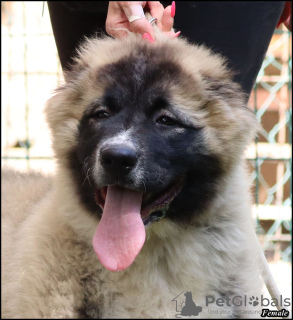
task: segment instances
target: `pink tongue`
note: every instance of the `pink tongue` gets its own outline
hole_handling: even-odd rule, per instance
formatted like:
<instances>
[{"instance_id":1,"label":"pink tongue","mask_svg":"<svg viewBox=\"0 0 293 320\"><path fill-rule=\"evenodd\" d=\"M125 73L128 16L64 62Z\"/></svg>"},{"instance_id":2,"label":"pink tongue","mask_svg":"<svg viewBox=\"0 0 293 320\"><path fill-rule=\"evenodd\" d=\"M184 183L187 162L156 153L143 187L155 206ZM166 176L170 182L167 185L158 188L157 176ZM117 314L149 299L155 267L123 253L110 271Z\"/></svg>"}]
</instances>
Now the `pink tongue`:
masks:
<instances>
[{"instance_id":1,"label":"pink tongue","mask_svg":"<svg viewBox=\"0 0 293 320\"><path fill-rule=\"evenodd\" d=\"M108 186L103 215L93 238L93 247L102 264L109 270L114 271L124 270L131 265L143 246L145 239L145 228L140 214L142 199L142 193L117 186Z\"/></svg>"}]
</instances>

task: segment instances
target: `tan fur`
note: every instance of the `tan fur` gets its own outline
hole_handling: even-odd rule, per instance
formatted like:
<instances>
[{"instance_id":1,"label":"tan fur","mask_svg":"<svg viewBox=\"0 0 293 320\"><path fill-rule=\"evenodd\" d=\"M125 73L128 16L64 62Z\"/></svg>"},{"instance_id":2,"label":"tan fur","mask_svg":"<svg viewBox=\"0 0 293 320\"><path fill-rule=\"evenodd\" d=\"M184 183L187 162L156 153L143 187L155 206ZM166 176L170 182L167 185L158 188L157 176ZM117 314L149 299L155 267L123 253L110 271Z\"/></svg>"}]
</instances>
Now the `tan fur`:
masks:
<instances>
[{"instance_id":1,"label":"tan fur","mask_svg":"<svg viewBox=\"0 0 293 320\"><path fill-rule=\"evenodd\" d=\"M83 317L122 318L174 318L176 313L174 298L183 291L191 291L195 302L204 309L197 318L226 318L227 314L213 314L208 310L219 310L218 306L205 307L205 295L213 295L219 299L219 291L231 290L229 282L234 277L233 288L235 295L259 296L262 286L253 234L254 230L250 215L250 204L249 187L242 158L245 148L255 133L257 123L251 112L245 108L238 86L231 81L231 76L225 67L224 59L211 53L207 48L190 45L182 39L168 39L158 32L155 44L143 43L139 36L130 35L127 39L115 40L108 38L88 40L80 50L74 69L74 77L68 75L67 82L49 102L46 112L52 132L54 149L58 163L58 169L53 180L33 174L27 176L8 171L3 177L2 188L3 233L2 244L2 318L74 318L82 316L82 309L87 314ZM188 85L180 87L170 84L172 96L180 111L194 123L204 127L205 141L209 150L221 158L226 170L219 192L208 211L190 225L183 227L167 219L162 220L147 229L147 241L133 264L123 272L111 272L102 267L92 247L91 242L98 223L97 218L88 213L80 203L71 186L74 182L64 160L70 149L75 145L78 124L84 110L93 97L102 92L103 84L96 82L96 76L99 68L135 52L138 45L153 46L170 60L181 66L182 70L194 81ZM224 306L219 309L230 313L231 308ZM245 311L258 309L247 305ZM242 316L256 318L255 313ZM216 89L210 90L213 85Z\"/></svg>"}]
</instances>

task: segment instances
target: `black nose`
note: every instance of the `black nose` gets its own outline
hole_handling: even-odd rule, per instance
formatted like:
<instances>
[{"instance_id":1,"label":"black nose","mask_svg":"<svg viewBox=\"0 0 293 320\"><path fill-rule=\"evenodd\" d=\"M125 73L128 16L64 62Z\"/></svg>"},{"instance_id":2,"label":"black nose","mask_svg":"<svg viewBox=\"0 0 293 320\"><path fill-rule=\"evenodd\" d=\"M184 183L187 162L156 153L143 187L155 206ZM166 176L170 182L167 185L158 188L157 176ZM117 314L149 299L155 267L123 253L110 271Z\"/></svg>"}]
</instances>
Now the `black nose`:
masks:
<instances>
[{"instance_id":1,"label":"black nose","mask_svg":"<svg viewBox=\"0 0 293 320\"><path fill-rule=\"evenodd\" d=\"M126 173L133 169L136 164L138 159L136 151L131 148L123 146L116 146L108 147L106 146L101 149L100 154L100 160L103 167L108 171L112 171L120 173Z\"/></svg>"}]
</instances>

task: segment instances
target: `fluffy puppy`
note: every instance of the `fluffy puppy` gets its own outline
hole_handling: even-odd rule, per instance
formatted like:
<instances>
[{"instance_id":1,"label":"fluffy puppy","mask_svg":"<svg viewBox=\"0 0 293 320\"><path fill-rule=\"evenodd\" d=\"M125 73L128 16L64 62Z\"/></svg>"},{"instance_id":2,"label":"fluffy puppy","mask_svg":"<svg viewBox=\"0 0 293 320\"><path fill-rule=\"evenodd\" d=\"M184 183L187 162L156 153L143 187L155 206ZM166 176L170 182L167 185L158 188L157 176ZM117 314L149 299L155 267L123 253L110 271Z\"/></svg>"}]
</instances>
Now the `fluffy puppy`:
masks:
<instances>
[{"instance_id":1,"label":"fluffy puppy","mask_svg":"<svg viewBox=\"0 0 293 320\"><path fill-rule=\"evenodd\" d=\"M3 272L2 281L3 317L26 318L169 318L176 316L175 298L182 292L190 292L201 318L255 317L256 306L244 305L244 296L259 296L262 285L255 246L254 230L250 215L250 195L244 164L244 150L255 135L257 123L253 114L245 105L245 99L238 85L233 81L224 59L202 46L191 45L182 39L168 39L158 32L156 42L149 43L134 35L122 40L115 40L108 37L90 39L80 48L71 72L66 74L66 82L49 101L46 111L53 138L53 146L57 162L57 171L53 179L32 175L5 174L2 182L3 198L3 249L2 254ZM220 298L221 308L214 301Z\"/></svg>"}]
</instances>

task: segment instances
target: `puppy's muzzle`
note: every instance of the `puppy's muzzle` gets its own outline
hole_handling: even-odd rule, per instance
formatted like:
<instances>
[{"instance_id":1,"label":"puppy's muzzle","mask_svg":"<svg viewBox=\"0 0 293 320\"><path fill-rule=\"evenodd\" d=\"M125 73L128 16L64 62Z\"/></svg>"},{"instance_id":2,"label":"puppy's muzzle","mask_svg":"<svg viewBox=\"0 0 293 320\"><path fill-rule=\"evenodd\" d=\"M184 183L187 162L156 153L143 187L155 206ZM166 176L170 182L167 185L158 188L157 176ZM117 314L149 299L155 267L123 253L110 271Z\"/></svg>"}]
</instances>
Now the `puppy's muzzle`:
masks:
<instances>
[{"instance_id":1,"label":"puppy's muzzle","mask_svg":"<svg viewBox=\"0 0 293 320\"><path fill-rule=\"evenodd\" d=\"M102 166L109 174L123 176L127 175L130 171L134 169L138 161L138 157L137 153L134 149L127 146L123 146L119 145L120 146L104 146L100 151L100 162Z\"/></svg>"}]
</instances>

